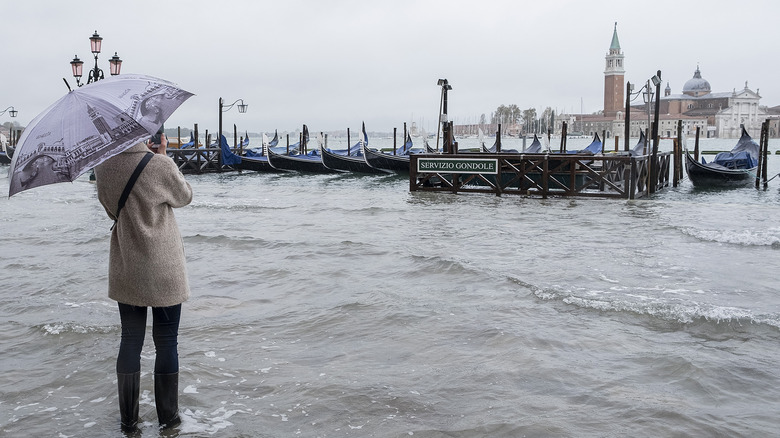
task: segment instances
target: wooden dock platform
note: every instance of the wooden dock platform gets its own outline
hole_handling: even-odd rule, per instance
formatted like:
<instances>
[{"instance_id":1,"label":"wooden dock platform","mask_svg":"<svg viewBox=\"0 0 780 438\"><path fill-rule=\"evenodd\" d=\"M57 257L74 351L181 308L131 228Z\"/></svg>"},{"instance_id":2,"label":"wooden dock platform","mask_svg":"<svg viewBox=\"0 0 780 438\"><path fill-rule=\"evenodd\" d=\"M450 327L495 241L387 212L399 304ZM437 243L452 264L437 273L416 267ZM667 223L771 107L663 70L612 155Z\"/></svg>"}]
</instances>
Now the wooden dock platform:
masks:
<instances>
[{"instance_id":1,"label":"wooden dock platform","mask_svg":"<svg viewBox=\"0 0 780 438\"><path fill-rule=\"evenodd\" d=\"M640 198L670 185L670 168L672 161L672 152L657 154L654 162L653 155L633 156L619 153L599 155L559 154L480 153L443 155L439 154L414 154L410 156L410 191L443 191L457 193L493 193L498 196L512 194L546 198L552 196L617 198L630 199Z\"/></svg>"}]
</instances>

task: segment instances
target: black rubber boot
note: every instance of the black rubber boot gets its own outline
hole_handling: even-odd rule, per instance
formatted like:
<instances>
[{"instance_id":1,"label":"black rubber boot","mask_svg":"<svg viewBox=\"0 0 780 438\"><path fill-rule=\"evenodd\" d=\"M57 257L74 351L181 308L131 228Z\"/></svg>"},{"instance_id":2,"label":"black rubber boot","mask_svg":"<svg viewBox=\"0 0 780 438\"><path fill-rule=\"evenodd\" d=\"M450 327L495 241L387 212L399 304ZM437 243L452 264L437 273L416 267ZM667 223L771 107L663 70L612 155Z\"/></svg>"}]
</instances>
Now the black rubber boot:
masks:
<instances>
[{"instance_id":1,"label":"black rubber boot","mask_svg":"<svg viewBox=\"0 0 780 438\"><path fill-rule=\"evenodd\" d=\"M138 430L137 426L138 422L139 408L140 378L140 372L128 374L117 373L118 387L118 394L121 422L121 428L123 432L134 432Z\"/></svg>"},{"instance_id":2,"label":"black rubber boot","mask_svg":"<svg viewBox=\"0 0 780 438\"><path fill-rule=\"evenodd\" d=\"M170 428L179 425L181 421L178 410L178 373L170 374L155 374L154 385L155 398L159 424L163 428Z\"/></svg>"}]
</instances>

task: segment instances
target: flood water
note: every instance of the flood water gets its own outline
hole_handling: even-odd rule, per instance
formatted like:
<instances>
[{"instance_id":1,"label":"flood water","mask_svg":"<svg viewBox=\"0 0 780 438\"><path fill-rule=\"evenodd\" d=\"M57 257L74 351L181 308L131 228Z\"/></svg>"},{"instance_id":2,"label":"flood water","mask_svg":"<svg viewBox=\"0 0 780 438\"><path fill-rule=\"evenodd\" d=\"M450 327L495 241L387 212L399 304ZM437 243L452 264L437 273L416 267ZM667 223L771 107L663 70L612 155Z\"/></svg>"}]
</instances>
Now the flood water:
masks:
<instances>
[{"instance_id":1,"label":"flood water","mask_svg":"<svg viewBox=\"0 0 780 438\"><path fill-rule=\"evenodd\" d=\"M775 436L780 428L780 296L776 282L780 256L780 178L771 181L767 191L746 187L727 190L695 190L689 181L639 200L576 199L409 192L408 176L266 174L245 172L186 176L196 193L191 205L176 211L185 245L192 296L183 306L179 343L181 427L163 436L302 437L471 437ZM106 297L110 222L97 200L95 187L85 176L73 183L43 187L0 199L0 388L0 436L120 437L115 368L120 332L117 304ZM152 378L154 352L149 334L142 358L142 436L158 436ZM704 140L702 149L729 149L737 140ZM8 193L7 167L0 169L0 192ZM769 159L770 176L780 172L780 155ZM780 148L773 138L770 151Z\"/></svg>"}]
</instances>

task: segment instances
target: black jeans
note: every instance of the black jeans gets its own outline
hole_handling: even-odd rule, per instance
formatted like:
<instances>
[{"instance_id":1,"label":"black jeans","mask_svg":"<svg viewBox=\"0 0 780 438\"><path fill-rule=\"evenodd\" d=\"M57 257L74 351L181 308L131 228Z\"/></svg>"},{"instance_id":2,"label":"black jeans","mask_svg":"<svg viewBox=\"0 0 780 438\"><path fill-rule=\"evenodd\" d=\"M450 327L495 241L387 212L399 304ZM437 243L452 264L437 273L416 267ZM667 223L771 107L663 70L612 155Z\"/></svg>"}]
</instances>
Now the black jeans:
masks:
<instances>
[{"instance_id":1,"label":"black jeans","mask_svg":"<svg viewBox=\"0 0 780 438\"><path fill-rule=\"evenodd\" d=\"M178 331L181 312L181 304L168 307L152 307L153 323L152 333L156 352L154 372L158 374L168 374L177 373L179 369L177 343ZM147 308L118 303L122 329L120 346L116 368L117 373L129 374L141 371L140 358L145 337L147 316Z\"/></svg>"}]
</instances>

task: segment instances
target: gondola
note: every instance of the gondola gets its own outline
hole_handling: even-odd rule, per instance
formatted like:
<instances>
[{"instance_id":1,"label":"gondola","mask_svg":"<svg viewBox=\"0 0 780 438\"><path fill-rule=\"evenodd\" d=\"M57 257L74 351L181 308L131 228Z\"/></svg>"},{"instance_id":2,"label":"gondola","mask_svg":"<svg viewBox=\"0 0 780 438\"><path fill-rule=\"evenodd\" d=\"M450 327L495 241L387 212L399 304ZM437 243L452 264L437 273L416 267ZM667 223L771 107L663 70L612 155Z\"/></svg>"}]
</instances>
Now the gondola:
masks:
<instances>
[{"instance_id":1,"label":"gondola","mask_svg":"<svg viewBox=\"0 0 780 438\"><path fill-rule=\"evenodd\" d=\"M529 153L531 154L542 153L542 145L537 135L535 134L534 133L534 138L532 142L528 147L523 150L523 153Z\"/></svg>"},{"instance_id":2,"label":"gondola","mask_svg":"<svg viewBox=\"0 0 780 438\"><path fill-rule=\"evenodd\" d=\"M305 154L294 154L288 155L276 152L270 149L268 150L268 161L271 166L278 170L283 170L314 173L330 173L337 172L328 168L324 165L319 151L311 151Z\"/></svg>"},{"instance_id":3,"label":"gondola","mask_svg":"<svg viewBox=\"0 0 780 438\"><path fill-rule=\"evenodd\" d=\"M488 148L483 145L482 146L482 152L487 153L496 153L496 152L498 148L498 141L494 142L494 143L492 147ZM501 149L500 153L521 153L515 149Z\"/></svg>"},{"instance_id":4,"label":"gondola","mask_svg":"<svg viewBox=\"0 0 780 438\"><path fill-rule=\"evenodd\" d=\"M281 170L314 173L334 173L335 171L328 168L323 164L322 157L319 150L306 151L306 145L309 139L308 128L304 124L303 131L303 140L298 147L293 148L289 154L285 152L280 151L281 148L267 148L268 163L275 169Z\"/></svg>"},{"instance_id":5,"label":"gondola","mask_svg":"<svg viewBox=\"0 0 780 438\"><path fill-rule=\"evenodd\" d=\"M571 154L584 154L593 155L602 153L603 144L597 132L591 142L586 148L579 150L575 150L565 152Z\"/></svg>"},{"instance_id":6,"label":"gondola","mask_svg":"<svg viewBox=\"0 0 780 438\"><path fill-rule=\"evenodd\" d=\"M245 136L242 140L240 144L240 146L243 150L244 149L248 148L250 142L249 138L248 133L249 132L245 131Z\"/></svg>"},{"instance_id":7,"label":"gondola","mask_svg":"<svg viewBox=\"0 0 780 438\"><path fill-rule=\"evenodd\" d=\"M260 148L254 148L245 147L241 149L242 153L242 156L249 157L262 157L266 156L266 149L272 147L276 147L278 143L278 132L276 132L273 140L269 141L267 136L264 132L262 135L262 144ZM246 142L247 147L249 142Z\"/></svg>"},{"instance_id":8,"label":"gondola","mask_svg":"<svg viewBox=\"0 0 780 438\"><path fill-rule=\"evenodd\" d=\"M686 149L686 172L693 185L697 187L707 187L732 186L746 184L754 180L759 156L759 145L752 139L743 126L741 137L731 151L718 153L710 163L706 163L703 157L701 163L696 161Z\"/></svg>"},{"instance_id":9,"label":"gondola","mask_svg":"<svg viewBox=\"0 0 780 438\"><path fill-rule=\"evenodd\" d=\"M279 172L276 168L272 167L265 156L254 156L250 157L246 156L240 156L234 153L231 150L224 135L221 135L220 141L222 164L233 167L234 169L264 172Z\"/></svg>"},{"instance_id":10,"label":"gondola","mask_svg":"<svg viewBox=\"0 0 780 438\"><path fill-rule=\"evenodd\" d=\"M395 151L395 154L384 153L380 151L369 148L367 144L363 144L363 152L365 160L370 166L376 169L380 169L393 172L409 172L410 166L410 160L409 155L413 146L411 138L407 133L407 137L403 147Z\"/></svg>"},{"instance_id":11,"label":"gondola","mask_svg":"<svg viewBox=\"0 0 780 438\"><path fill-rule=\"evenodd\" d=\"M325 147L321 147L322 157L323 164L329 169L342 172L351 172L375 174L380 173L387 173L387 171L369 166L364 158L363 151L363 145L368 145L368 138L365 130L365 126L363 123L362 132L362 139L357 143L348 149L334 150Z\"/></svg>"},{"instance_id":12,"label":"gondola","mask_svg":"<svg viewBox=\"0 0 780 438\"><path fill-rule=\"evenodd\" d=\"M498 145L500 140L498 134L496 134L496 138L493 145L489 148L487 148L482 140L483 133L480 129L479 131L481 147L481 151L484 153L496 153L499 148ZM501 149L500 153L520 153L515 149Z\"/></svg>"}]
</instances>

